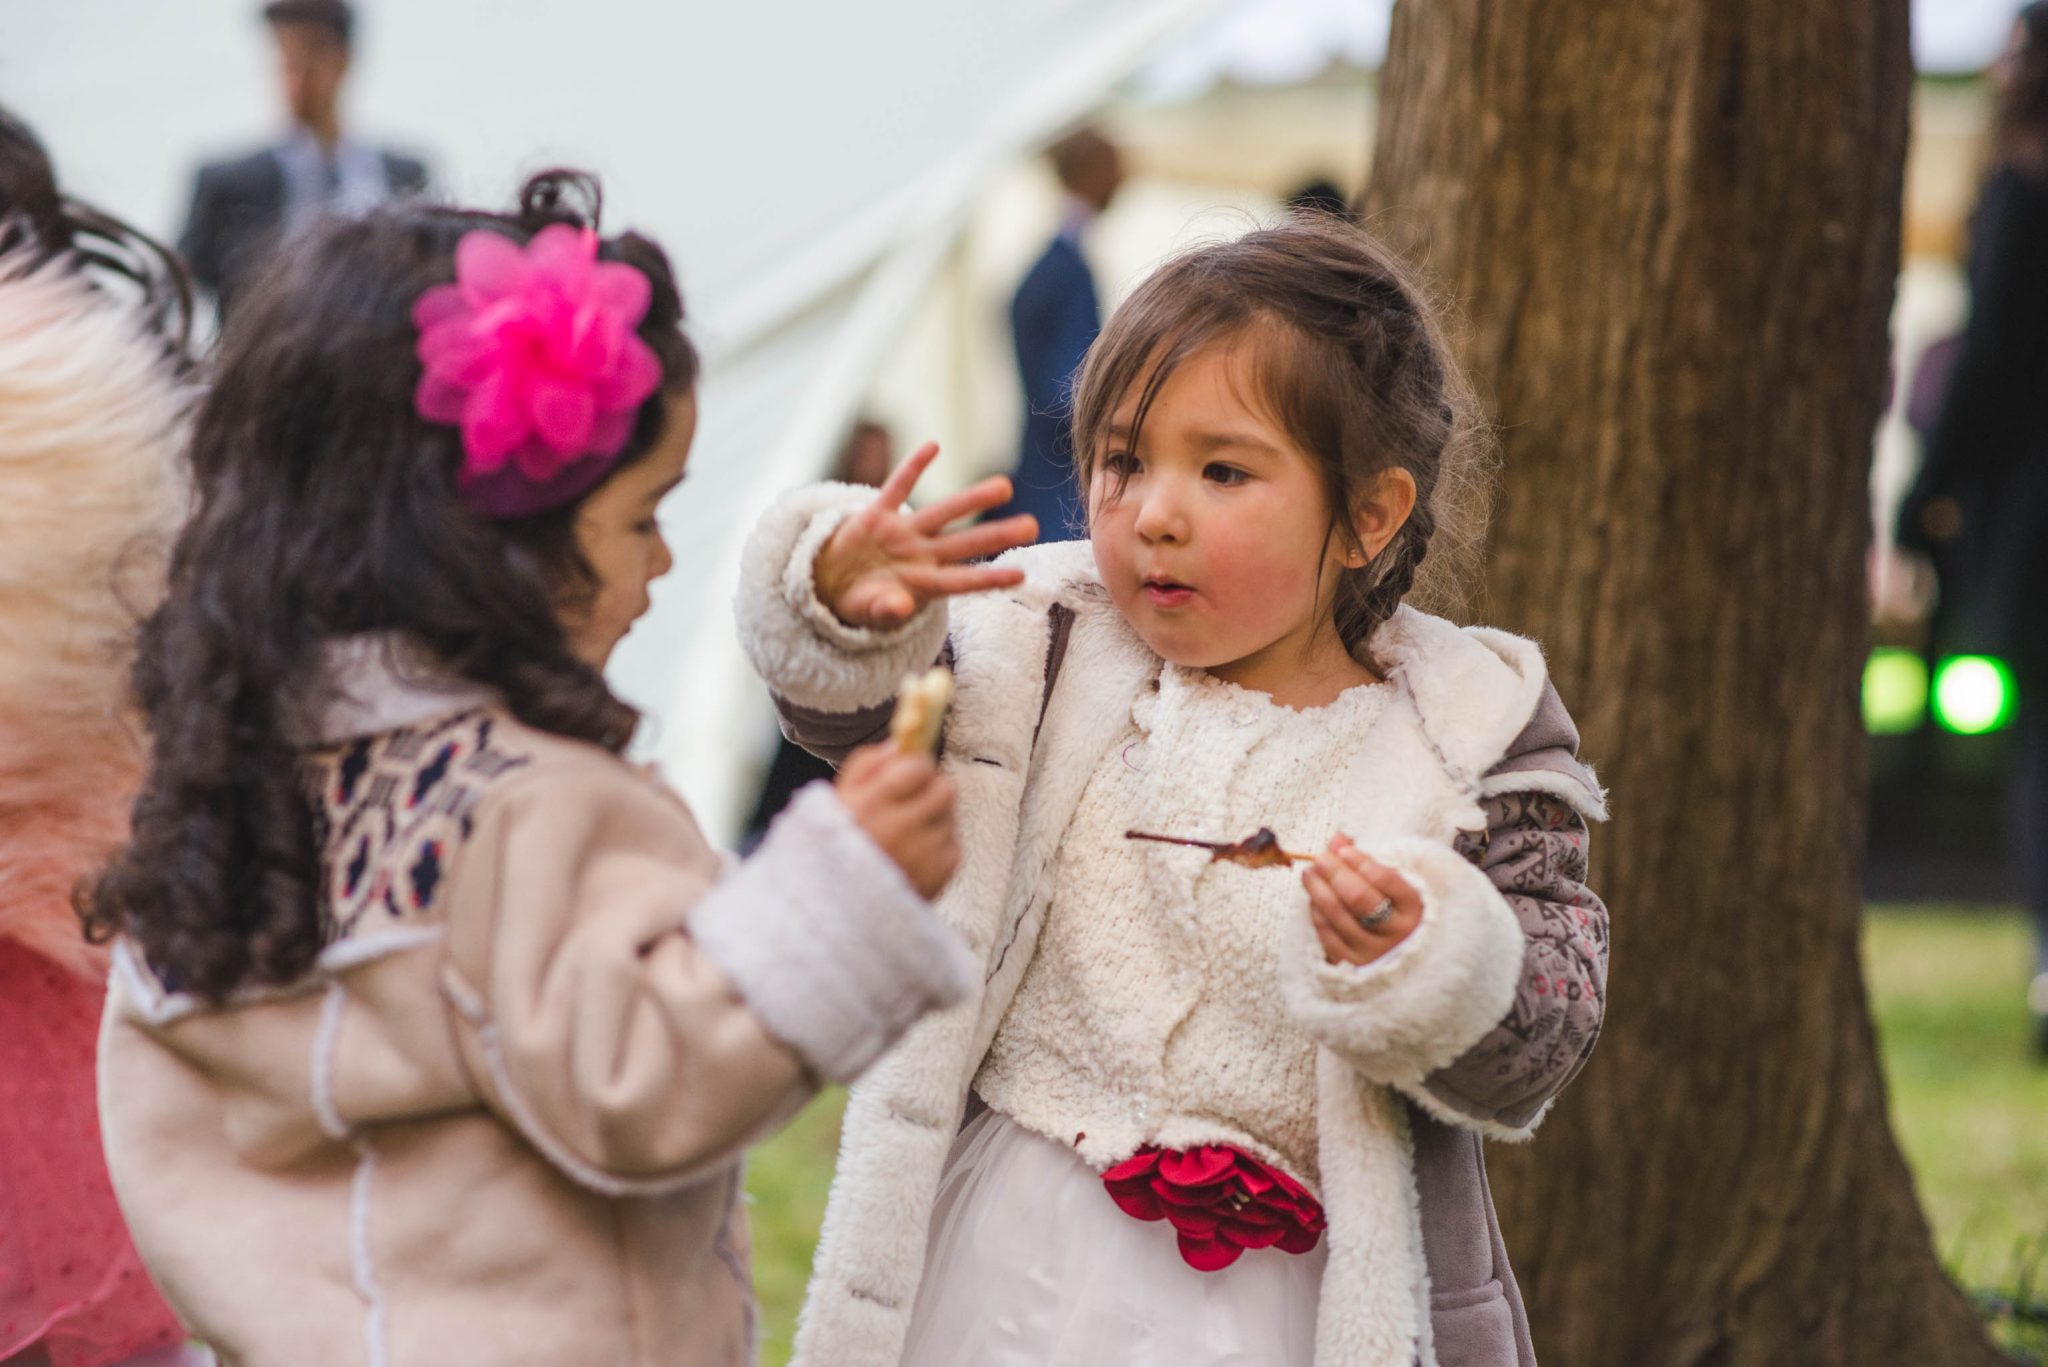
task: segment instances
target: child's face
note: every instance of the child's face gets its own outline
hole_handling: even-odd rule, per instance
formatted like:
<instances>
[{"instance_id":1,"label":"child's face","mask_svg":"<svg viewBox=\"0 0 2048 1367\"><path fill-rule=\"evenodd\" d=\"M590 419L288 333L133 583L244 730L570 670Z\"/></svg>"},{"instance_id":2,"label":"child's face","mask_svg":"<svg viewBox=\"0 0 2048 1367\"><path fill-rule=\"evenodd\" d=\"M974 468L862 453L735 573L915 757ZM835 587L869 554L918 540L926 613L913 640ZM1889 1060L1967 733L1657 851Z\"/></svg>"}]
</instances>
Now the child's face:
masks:
<instances>
[{"instance_id":1,"label":"child's face","mask_svg":"<svg viewBox=\"0 0 2048 1367\"><path fill-rule=\"evenodd\" d=\"M1127 434L1138 403L1135 391L1116 408L1089 488L1090 534L1099 572L1115 603L1149 647L1165 659L1291 700L1292 686L1309 677L1346 685L1372 677L1346 651L1329 620L1337 576L1356 558L1333 532L1322 482L1313 461L1258 404L1232 346L1218 343L1183 361L1166 382L1147 413L1138 450L1129 450ZM1366 538L1369 552L1393 534ZM1120 469L1129 476L1120 494L1115 481Z\"/></svg>"},{"instance_id":2,"label":"child's face","mask_svg":"<svg viewBox=\"0 0 2048 1367\"><path fill-rule=\"evenodd\" d=\"M581 505L575 526L578 547L597 577L597 588L590 598L562 611L562 622L577 657L601 670L619 642L650 604L649 588L673 563L655 516L657 504L681 481L696 427L697 409L694 393L668 399L668 422L659 443L639 461L601 484Z\"/></svg>"}]
</instances>

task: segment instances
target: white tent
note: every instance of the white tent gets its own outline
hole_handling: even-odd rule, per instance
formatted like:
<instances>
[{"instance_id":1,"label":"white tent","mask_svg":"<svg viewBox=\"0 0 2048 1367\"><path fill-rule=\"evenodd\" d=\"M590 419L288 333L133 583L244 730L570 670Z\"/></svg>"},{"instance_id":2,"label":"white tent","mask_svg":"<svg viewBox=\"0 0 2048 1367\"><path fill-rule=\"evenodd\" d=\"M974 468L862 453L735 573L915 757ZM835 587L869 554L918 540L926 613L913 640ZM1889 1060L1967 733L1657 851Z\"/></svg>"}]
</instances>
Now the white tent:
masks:
<instances>
[{"instance_id":1,"label":"white tent","mask_svg":"<svg viewBox=\"0 0 2048 1367\"><path fill-rule=\"evenodd\" d=\"M739 537L778 489L817 474L885 349L942 259L982 183L1079 115L1210 7L1211 0L1050 0L966 7L943 0L893 0L887 4L656 5L627 0L367 0L352 98L368 133L429 150L445 190L461 199L503 203L523 171L563 162L598 169L613 191L607 221L655 232L678 260L707 363L699 440L688 484L662 511L678 565L613 668L619 689L651 714L642 741L690 794L715 830L730 832L744 797L760 704L733 642L729 605ZM260 140L277 124L256 0L89 0L61 5L0 3L0 90L48 141L70 188L167 235L176 229L193 159Z\"/></svg>"},{"instance_id":2,"label":"white tent","mask_svg":"<svg viewBox=\"0 0 2048 1367\"><path fill-rule=\"evenodd\" d=\"M1334 66L1361 71L1382 59L1392 0L1051 0L656 5L640 0L364 0L355 103L368 133L431 152L444 190L465 201L503 202L523 171L565 162L599 170L612 192L607 222L653 231L677 257L707 359L701 432L689 482L663 511L678 566L614 664L617 686L651 715L642 744L673 773L715 832L729 835L742 812L768 727L760 696L735 648L728 604L740 537L779 489L816 474L993 180L1059 128L1124 89L1149 102L1187 100L1214 87L1300 83ZM192 161L259 140L276 126L257 0L0 0L0 92L48 138L70 188L167 235L176 229ZM1981 67L2001 43L2015 0L1918 0L1915 45L1924 66Z\"/></svg>"}]
</instances>

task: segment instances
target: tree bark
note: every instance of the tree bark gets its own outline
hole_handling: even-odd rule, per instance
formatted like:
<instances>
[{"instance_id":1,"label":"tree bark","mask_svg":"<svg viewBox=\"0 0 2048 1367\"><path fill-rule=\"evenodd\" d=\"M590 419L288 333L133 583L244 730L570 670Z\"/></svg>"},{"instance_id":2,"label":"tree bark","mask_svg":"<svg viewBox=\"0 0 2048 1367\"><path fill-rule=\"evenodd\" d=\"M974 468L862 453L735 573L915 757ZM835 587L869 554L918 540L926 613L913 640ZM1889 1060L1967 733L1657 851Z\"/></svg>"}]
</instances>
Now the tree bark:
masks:
<instances>
[{"instance_id":1,"label":"tree bark","mask_svg":"<svg viewBox=\"0 0 2048 1367\"><path fill-rule=\"evenodd\" d=\"M2001 1363L1966 1300L1942 1273L1890 1128L1858 962L1864 773L1857 689L1866 649L1867 463L1887 384L1887 317L1899 261L1902 173L1911 79L1904 0L1403 0L1385 73L1368 223L1422 258L1466 319L1461 351L1500 428L1505 468L1480 615L1539 638L1614 802L1615 821L1595 837L1597 885L1613 908L1612 999L1596 1056L1527 1150L1493 1149L1501 1211L1545 1362L1575 1367Z\"/></svg>"}]
</instances>

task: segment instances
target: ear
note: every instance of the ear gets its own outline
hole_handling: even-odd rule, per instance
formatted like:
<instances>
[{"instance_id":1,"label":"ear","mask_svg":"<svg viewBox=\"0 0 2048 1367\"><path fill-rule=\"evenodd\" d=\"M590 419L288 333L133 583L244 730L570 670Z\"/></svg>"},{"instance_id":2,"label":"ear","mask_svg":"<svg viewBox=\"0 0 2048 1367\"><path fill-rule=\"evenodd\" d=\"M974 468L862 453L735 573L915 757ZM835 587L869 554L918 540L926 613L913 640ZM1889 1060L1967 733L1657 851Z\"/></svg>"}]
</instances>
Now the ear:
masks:
<instances>
[{"instance_id":1,"label":"ear","mask_svg":"<svg viewBox=\"0 0 2048 1367\"><path fill-rule=\"evenodd\" d=\"M1411 473L1404 468L1397 467L1381 474L1356 501L1353 513L1353 527L1360 549L1351 550L1346 558L1347 568L1361 568L1377 556L1397 534L1413 512L1417 498L1417 486Z\"/></svg>"}]
</instances>

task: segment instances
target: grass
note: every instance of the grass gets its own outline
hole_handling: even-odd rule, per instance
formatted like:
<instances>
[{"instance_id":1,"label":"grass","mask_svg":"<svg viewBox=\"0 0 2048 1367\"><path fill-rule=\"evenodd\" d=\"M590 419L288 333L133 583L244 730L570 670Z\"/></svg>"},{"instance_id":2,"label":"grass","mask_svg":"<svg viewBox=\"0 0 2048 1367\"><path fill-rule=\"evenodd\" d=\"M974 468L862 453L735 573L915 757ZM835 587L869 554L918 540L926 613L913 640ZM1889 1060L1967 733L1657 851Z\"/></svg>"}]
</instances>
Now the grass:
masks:
<instances>
[{"instance_id":1,"label":"grass","mask_svg":"<svg viewBox=\"0 0 2048 1367\"><path fill-rule=\"evenodd\" d=\"M2028 929L2020 915L1929 907L1889 907L1872 910L1865 939L1866 965L1889 1083L1893 1124L1912 1167L1943 1259L1960 1282L1988 1302L2048 1302L2048 1067L2031 1058L2022 992L2030 953ZM750 1172L757 1283L763 1310L763 1367L784 1367L836 1150L843 1095L834 1092L813 1105L790 1128L756 1152ZM1994 1312L1994 1329L2025 1362L2048 1363L2048 1327Z\"/></svg>"},{"instance_id":2,"label":"grass","mask_svg":"<svg viewBox=\"0 0 2048 1367\"><path fill-rule=\"evenodd\" d=\"M1893 1127L1909 1160L1943 1260L1960 1283L1986 1301L2048 1303L2048 1067L2031 1056L2028 1019L2022 995L2031 958L2030 930L2021 915L1929 907L1875 909L1867 922L1865 960L1889 1087ZM1994 1313L1994 1330L2023 1361L2048 1363L2048 1326Z\"/></svg>"},{"instance_id":3,"label":"grass","mask_svg":"<svg viewBox=\"0 0 2048 1367\"><path fill-rule=\"evenodd\" d=\"M755 1151L749 1163L748 1183L757 1293L761 1309L762 1367L783 1367L787 1363L798 1309L802 1302L836 1153L845 1095L834 1088L807 1108L789 1127Z\"/></svg>"}]
</instances>

